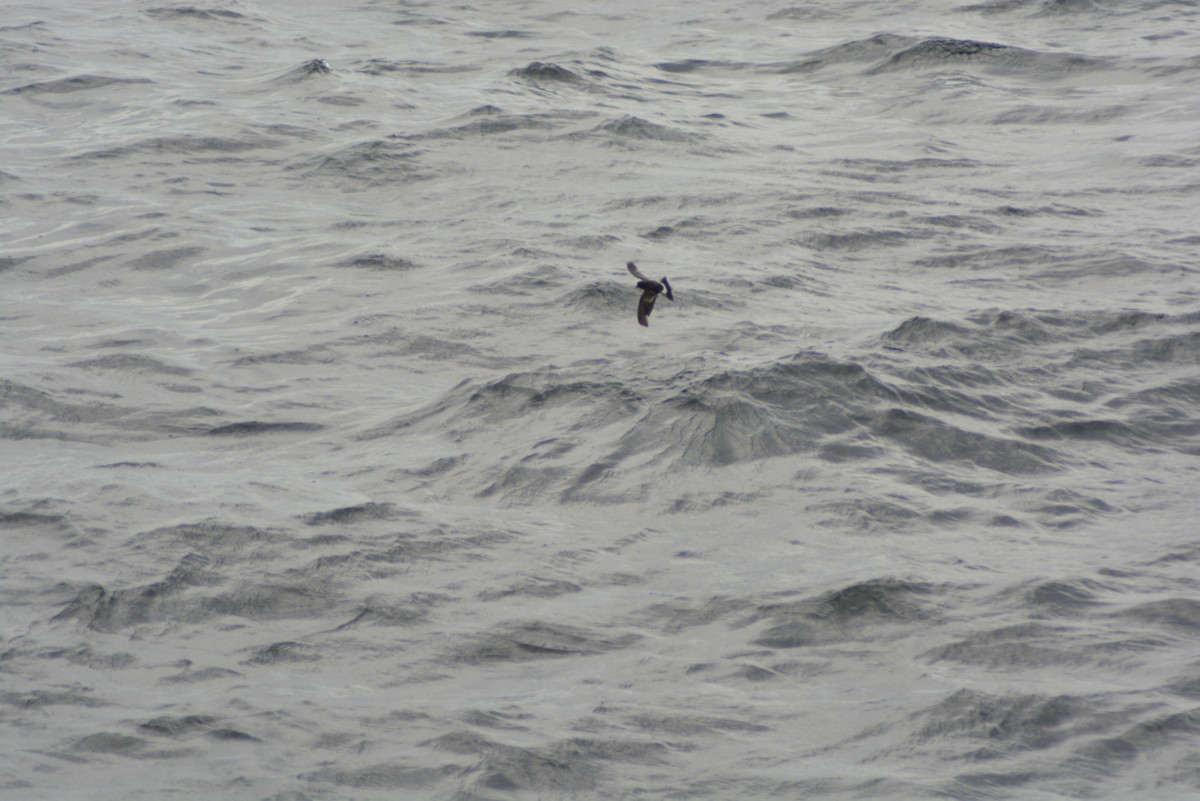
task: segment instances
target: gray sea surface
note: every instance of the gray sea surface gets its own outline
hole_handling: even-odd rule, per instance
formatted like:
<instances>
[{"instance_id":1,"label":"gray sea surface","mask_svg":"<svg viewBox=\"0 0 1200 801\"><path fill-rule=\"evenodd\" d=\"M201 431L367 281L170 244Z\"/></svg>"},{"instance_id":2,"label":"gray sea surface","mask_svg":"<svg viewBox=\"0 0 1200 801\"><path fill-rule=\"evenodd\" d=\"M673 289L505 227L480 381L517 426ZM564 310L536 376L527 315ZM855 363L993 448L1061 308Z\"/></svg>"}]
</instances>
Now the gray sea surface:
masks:
<instances>
[{"instance_id":1,"label":"gray sea surface","mask_svg":"<svg viewBox=\"0 0 1200 801\"><path fill-rule=\"evenodd\" d=\"M0 798L24 799L473 799L1200 799L1200 5L1194 0L787 0L639 3L196 0L14 0L0 16ZM628 260L674 287L642 329Z\"/></svg>"}]
</instances>

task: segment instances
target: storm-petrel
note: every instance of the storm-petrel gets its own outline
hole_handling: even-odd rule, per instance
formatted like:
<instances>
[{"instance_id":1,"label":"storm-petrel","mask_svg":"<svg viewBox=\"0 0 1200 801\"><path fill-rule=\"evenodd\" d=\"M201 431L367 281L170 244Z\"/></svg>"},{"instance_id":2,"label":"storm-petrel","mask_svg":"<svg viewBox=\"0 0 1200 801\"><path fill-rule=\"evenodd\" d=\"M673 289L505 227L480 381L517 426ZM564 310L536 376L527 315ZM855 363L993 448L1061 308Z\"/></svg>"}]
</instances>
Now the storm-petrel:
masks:
<instances>
[{"instance_id":1,"label":"storm-petrel","mask_svg":"<svg viewBox=\"0 0 1200 801\"><path fill-rule=\"evenodd\" d=\"M648 327L648 319L653 309L657 296L665 292L667 299L673 301L673 294L667 278L663 277L660 282L649 279L644 276L633 262L627 262L628 271L638 279L637 288L643 290L637 309L637 318L640 325Z\"/></svg>"}]
</instances>

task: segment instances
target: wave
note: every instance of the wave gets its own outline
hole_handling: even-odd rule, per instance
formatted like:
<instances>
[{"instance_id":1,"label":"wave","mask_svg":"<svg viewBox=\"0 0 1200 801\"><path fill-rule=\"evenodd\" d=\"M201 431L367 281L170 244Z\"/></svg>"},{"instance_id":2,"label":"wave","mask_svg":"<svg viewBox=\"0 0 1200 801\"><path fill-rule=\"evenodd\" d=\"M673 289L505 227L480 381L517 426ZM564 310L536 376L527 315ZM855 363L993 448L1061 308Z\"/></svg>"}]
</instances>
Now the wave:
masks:
<instances>
[{"instance_id":1,"label":"wave","mask_svg":"<svg viewBox=\"0 0 1200 801\"><path fill-rule=\"evenodd\" d=\"M231 22L244 19L245 15L240 12L230 9L218 8L205 8L193 6L164 6L146 9L143 13L153 18L166 21L173 21L180 20L208 22Z\"/></svg>"},{"instance_id":2,"label":"wave","mask_svg":"<svg viewBox=\"0 0 1200 801\"><path fill-rule=\"evenodd\" d=\"M595 138L602 139L614 144L634 142L647 142L682 143L703 139L703 135L683 130L676 127L653 122L634 115L626 115L608 120L594 127L590 131L570 134L570 138Z\"/></svg>"},{"instance_id":3,"label":"wave","mask_svg":"<svg viewBox=\"0 0 1200 801\"><path fill-rule=\"evenodd\" d=\"M2 91L0 94L22 95L63 94L107 88L113 86L123 86L154 83L154 81L144 78L122 78L89 74L83 74L60 79L32 83Z\"/></svg>"},{"instance_id":4,"label":"wave","mask_svg":"<svg viewBox=\"0 0 1200 801\"><path fill-rule=\"evenodd\" d=\"M1046 52L993 42L945 37L918 38L881 32L869 38L847 42L812 52L799 58L782 62L766 63L759 66L762 71L787 74L803 74L841 67L862 67L867 75L879 75L895 72L917 72L964 68L1011 74L1031 74L1057 78L1081 72L1107 69L1110 65L1109 60L1070 53Z\"/></svg>"},{"instance_id":5,"label":"wave","mask_svg":"<svg viewBox=\"0 0 1200 801\"><path fill-rule=\"evenodd\" d=\"M336 149L331 152L310 157L300 162L289 165L287 169L298 173L306 179L329 179L346 191L352 192L374 187L399 185L432 178L433 174L418 163L423 151L412 143L399 138L386 138L361 142Z\"/></svg>"},{"instance_id":6,"label":"wave","mask_svg":"<svg viewBox=\"0 0 1200 801\"><path fill-rule=\"evenodd\" d=\"M585 75L554 63L535 61L523 67L510 70L509 76L536 84L553 83L582 84L586 82ZM593 72L598 77L604 77L602 72Z\"/></svg>"},{"instance_id":7,"label":"wave","mask_svg":"<svg viewBox=\"0 0 1200 801\"><path fill-rule=\"evenodd\" d=\"M84 152L70 157L74 160L103 159L121 158L133 155L163 155L167 154L184 155L213 154L214 158L224 158L230 155L256 150L274 148L281 143L277 140L250 135L241 138L184 135L180 136L147 138L133 144Z\"/></svg>"}]
</instances>

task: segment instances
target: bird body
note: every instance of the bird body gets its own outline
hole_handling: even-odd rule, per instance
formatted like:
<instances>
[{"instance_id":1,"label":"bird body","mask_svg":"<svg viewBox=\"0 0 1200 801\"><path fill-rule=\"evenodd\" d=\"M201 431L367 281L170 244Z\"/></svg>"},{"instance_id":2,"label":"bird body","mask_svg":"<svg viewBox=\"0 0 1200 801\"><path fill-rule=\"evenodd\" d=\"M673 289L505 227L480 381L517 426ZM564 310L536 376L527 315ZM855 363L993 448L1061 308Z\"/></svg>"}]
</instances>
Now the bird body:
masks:
<instances>
[{"instance_id":1,"label":"bird body","mask_svg":"<svg viewBox=\"0 0 1200 801\"><path fill-rule=\"evenodd\" d=\"M673 294L669 283L666 277L661 278L661 282L650 279L643 275L634 263L631 261L626 263L628 271L638 279L637 288L642 290L642 295L639 301L637 311L637 319L640 325L648 327L648 319L653 309L658 295L665 293L667 299L673 301Z\"/></svg>"}]
</instances>

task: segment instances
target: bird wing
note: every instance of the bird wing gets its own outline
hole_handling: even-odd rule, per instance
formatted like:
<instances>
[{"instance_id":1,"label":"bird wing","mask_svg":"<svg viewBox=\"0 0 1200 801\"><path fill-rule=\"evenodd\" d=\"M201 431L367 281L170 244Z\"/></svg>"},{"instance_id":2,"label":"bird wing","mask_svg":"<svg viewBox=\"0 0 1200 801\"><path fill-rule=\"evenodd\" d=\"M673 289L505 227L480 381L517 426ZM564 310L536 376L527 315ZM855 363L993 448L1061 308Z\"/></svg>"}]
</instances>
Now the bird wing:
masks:
<instances>
[{"instance_id":1,"label":"bird wing","mask_svg":"<svg viewBox=\"0 0 1200 801\"><path fill-rule=\"evenodd\" d=\"M632 274L640 280L647 280L634 263L631 261L627 263L627 268L631 274Z\"/></svg>"},{"instance_id":2,"label":"bird wing","mask_svg":"<svg viewBox=\"0 0 1200 801\"><path fill-rule=\"evenodd\" d=\"M661 282L665 288L665 292L668 299L669 300L673 301L673 295L671 287L666 277L663 277Z\"/></svg>"},{"instance_id":3,"label":"bird wing","mask_svg":"<svg viewBox=\"0 0 1200 801\"><path fill-rule=\"evenodd\" d=\"M648 319L653 309L657 295L657 293L651 290L645 290L640 298L637 311L637 318L640 325L648 327Z\"/></svg>"}]
</instances>

